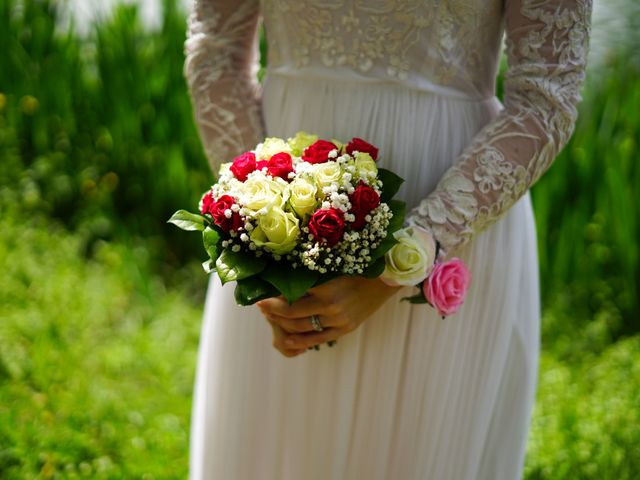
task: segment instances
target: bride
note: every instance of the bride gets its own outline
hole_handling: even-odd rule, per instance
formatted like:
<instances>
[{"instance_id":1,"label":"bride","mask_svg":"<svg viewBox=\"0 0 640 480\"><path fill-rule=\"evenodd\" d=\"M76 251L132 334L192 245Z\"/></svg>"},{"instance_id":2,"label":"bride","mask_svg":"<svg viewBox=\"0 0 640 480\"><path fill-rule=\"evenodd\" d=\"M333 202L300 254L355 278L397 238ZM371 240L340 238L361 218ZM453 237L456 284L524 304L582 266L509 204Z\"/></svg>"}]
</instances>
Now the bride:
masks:
<instances>
[{"instance_id":1,"label":"bride","mask_svg":"<svg viewBox=\"0 0 640 480\"><path fill-rule=\"evenodd\" d=\"M232 286L222 287L216 276L211 278L205 310L195 392L191 438L191 479L513 479L520 478L536 381L539 343L539 300L535 226L528 190L547 169L572 133L585 66L592 0L196 0L190 19L185 68L197 122L212 170L256 145L265 136L291 137L299 129L333 139L364 138L380 147L380 164L407 179L400 194L409 206L408 222L427 230L450 256L461 257L474 275L465 303L457 314L443 321L432 308L399 301L413 290L390 287L378 279L340 278L310 291L307 297L291 305L276 297L251 307L236 307ZM260 93L255 86L256 31L262 18L268 44L268 65ZM505 31L509 64L504 84L504 106L495 98L495 80ZM308 347L339 339L335 347L308 351Z\"/></svg>"}]
</instances>

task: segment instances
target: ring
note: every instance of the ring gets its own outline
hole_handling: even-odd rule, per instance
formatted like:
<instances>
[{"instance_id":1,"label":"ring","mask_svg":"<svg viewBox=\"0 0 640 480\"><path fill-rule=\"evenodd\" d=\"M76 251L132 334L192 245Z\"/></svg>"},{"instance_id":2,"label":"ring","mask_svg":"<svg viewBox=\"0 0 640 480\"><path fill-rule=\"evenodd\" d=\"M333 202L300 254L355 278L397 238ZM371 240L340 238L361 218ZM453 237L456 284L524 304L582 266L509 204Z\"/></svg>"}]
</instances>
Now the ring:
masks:
<instances>
[{"instance_id":1,"label":"ring","mask_svg":"<svg viewBox=\"0 0 640 480\"><path fill-rule=\"evenodd\" d=\"M320 332L324 330L324 328L320 322L318 315L313 315L310 317L310 321L315 331Z\"/></svg>"}]
</instances>

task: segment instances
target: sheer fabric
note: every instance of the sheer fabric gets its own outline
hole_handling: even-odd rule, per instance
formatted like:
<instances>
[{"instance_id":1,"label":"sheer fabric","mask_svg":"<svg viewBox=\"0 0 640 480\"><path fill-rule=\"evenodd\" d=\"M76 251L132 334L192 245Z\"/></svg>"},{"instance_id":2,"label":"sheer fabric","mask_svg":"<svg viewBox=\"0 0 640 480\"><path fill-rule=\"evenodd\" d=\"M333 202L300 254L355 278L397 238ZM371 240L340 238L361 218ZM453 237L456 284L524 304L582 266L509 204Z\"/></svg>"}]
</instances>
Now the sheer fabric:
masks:
<instances>
[{"instance_id":1,"label":"sheer fabric","mask_svg":"<svg viewBox=\"0 0 640 480\"><path fill-rule=\"evenodd\" d=\"M505 23L509 66L505 79L505 108L501 115L479 132L457 162L408 217L409 222L431 229L445 251L451 252L500 218L544 173L572 133L585 68L590 25L591 0L521 0L489 1L467 0L427 2L414 0L346 1L264 0L265 12L273 72L307 76L325 76L395 82L405 86L476 99L493 96L502 28ZM224 158L228 159L250 147L264 134L255 100L252 55L259 9L257 0L229 1L197 0L190 22L186 71L204 144L214 166Z\"/></svg>"},{"instance_id":2,"label":"sheer fabric","mask_svg":"<svg viewBox=\"0 0 640 480\"><path fill-rule=\"evenodd\" d=\"M520 476L537 374L539 305L535 230L528 189L542 174L571 135L584 72L591 6L589 0L262 0L196 0L190 20L185 69L202 138L214 174L219 164L252 147L264 135L289 137L301 129L330 138L364 137L380 147L382 164L407 179L400 193L410 206L409 221L430 229L448 253L463 257L474 275L465 305L455 316L443 322L432 309L399 301L412 291L402 291L357 330L339 340L338 346L284 360L271 346L269 327L256 309L236 307L232 290L212 278L207 298L197 373L192 429L191 477L254 479L514 479ZM255 82L256 27L262 14L269 44L269 63L261 97ZM506 29L509 64L503 106L493 97L502 36Z\"/></svg>"}]
</instances>

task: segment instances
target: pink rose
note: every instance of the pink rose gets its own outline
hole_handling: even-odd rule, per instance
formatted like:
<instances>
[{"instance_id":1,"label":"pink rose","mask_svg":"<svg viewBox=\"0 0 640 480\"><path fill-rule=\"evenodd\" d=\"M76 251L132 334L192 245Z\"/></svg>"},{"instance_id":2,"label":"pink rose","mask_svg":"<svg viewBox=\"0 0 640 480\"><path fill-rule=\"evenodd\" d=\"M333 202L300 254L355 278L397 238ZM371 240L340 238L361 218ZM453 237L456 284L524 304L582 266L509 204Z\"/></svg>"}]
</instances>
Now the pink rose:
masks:
<instances>
[{"instance_id":1,"label":"pink rose","mask_svg":"<svg viewBox=\"0 0 640 480\"><path fill-rule=\"evenodd\" d=\"M255 171L257 167L255 154L252 152L247 152L235 158L230 168L231 171L237 179L243 182L247 179L247 177L251 172Z\"/></svg>"},{"instance_id":2,"label":"pink rose","mask_svg":"<svg viewBox=\"0 0 640 480\"><path fill-rule=\"evenodd\" d=\"M462 260L454 258L449 261L442 263L437 263L428 277L423 284L423 292L427 300L438 312L441 316L447 316L456 312L463 303L471 278L471 274Z\"/></svg>"}]
</instances>

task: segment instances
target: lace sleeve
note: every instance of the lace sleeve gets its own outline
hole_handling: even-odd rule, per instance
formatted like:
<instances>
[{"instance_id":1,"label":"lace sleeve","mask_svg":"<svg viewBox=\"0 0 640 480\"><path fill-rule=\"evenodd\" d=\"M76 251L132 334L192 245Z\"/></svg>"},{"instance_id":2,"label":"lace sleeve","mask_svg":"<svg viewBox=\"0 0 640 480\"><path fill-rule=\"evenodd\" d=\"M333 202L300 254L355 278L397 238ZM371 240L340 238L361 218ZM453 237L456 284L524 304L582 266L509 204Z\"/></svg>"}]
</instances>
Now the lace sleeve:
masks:
<instances>
[{"instance_id":1,"label":"lace sleeve","mask_svg":"<svg viewBox=\"0 0 640 480\"><path fill-rule=\"evenodd\" d=\"M505 0L508 66L505 78L505 108L497 118L480 131L455 164L444 174L434 191L407 215L408 223L424 227L431 231L449 255L474 235L497 221L537 180L547 169L571 136L577 114L576 106L580 98L579 91L584 79L588 40L590 28L591 0Z\"/></svg>"},{"instance_id":2,"label":"lace sleeve","mask_svg":"<svg viewBox=\"0 0 640 480\"><path fill-rule=\"evenodd\" d=\"M259 13L259 0L196 0L190 17L185 49L186 60L184 70L192 100L196 122L212 170L216 174L220 163L230 160L247 149L254 146L264 137L261 111L257 93L257 84L255 72L257 45L256 38Z\"/></svg>"}]
</instances>

